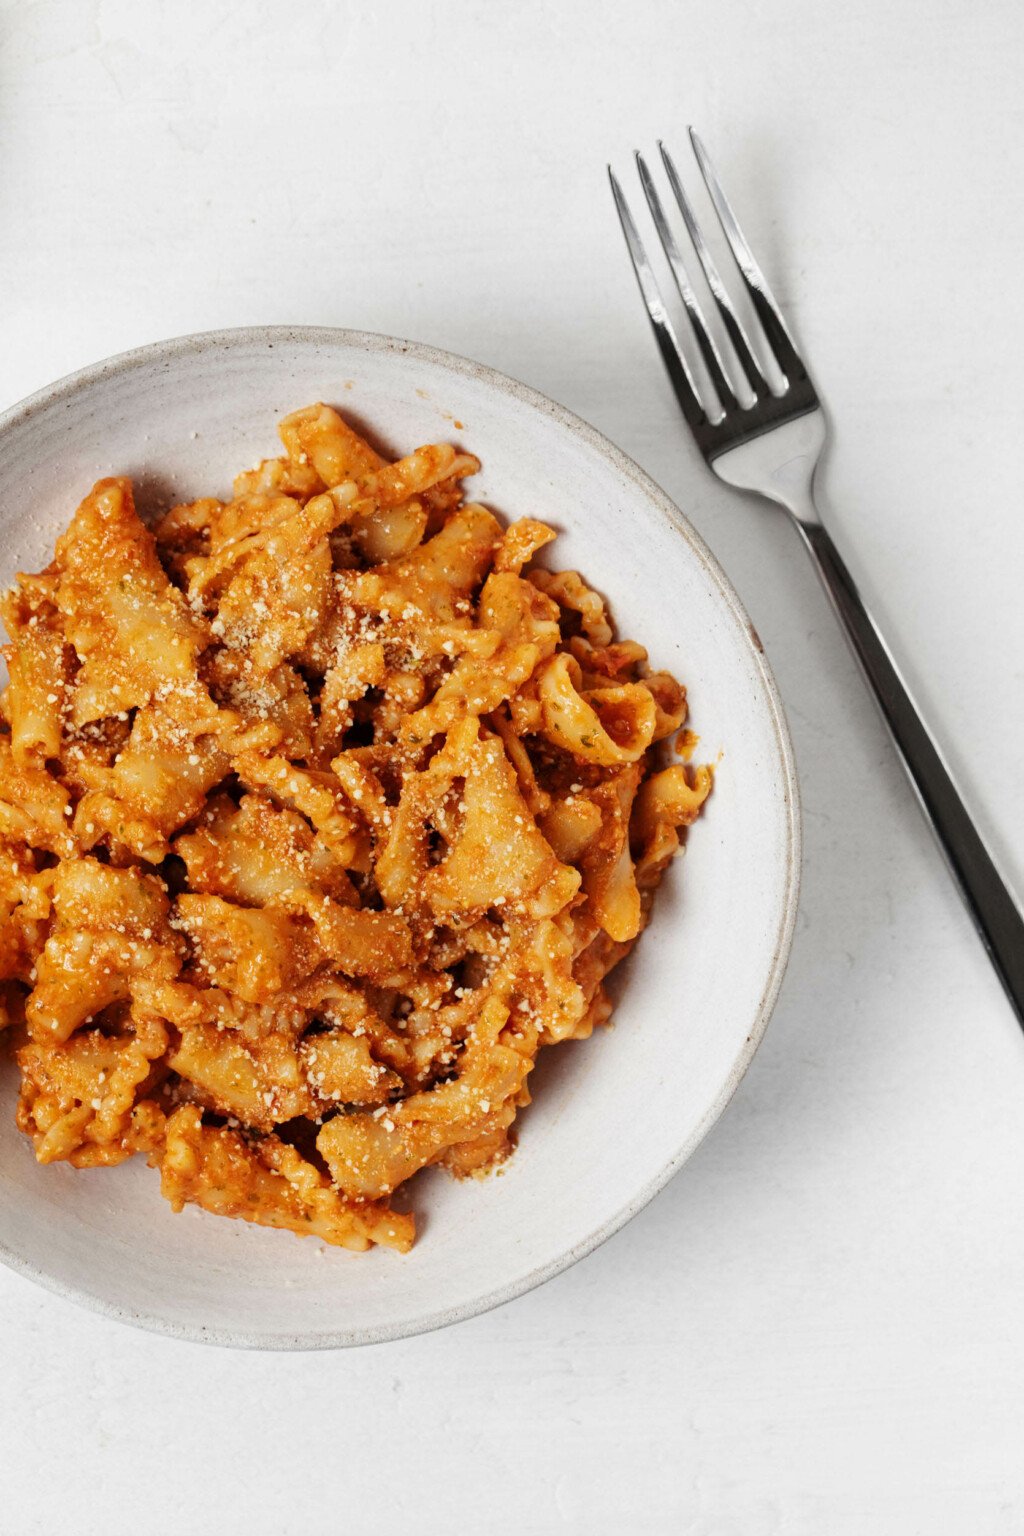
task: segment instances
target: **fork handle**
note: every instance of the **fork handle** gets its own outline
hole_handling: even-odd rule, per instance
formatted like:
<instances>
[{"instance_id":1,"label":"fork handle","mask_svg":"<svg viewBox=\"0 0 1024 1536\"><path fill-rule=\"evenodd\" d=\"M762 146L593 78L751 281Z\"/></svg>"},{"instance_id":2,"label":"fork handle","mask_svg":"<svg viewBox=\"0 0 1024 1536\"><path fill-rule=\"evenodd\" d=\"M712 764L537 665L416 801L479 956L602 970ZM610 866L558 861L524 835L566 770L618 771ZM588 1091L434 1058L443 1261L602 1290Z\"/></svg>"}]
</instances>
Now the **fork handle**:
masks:
<instances>
[{"instance_id":1,"label":"fork handle","mask_svg":"<svg viewBox=\"0 0 1024 1536\"><path fill-rule=\"evenodd\" d=\"M857 659L877 699L917 795L1018 1018L1024 1028L1024 917L968 812L939 749L919 713L886 644L837 548L821 523L797 517L797 523L836 612L844 626Z\"/></svg>"}]
</instances>

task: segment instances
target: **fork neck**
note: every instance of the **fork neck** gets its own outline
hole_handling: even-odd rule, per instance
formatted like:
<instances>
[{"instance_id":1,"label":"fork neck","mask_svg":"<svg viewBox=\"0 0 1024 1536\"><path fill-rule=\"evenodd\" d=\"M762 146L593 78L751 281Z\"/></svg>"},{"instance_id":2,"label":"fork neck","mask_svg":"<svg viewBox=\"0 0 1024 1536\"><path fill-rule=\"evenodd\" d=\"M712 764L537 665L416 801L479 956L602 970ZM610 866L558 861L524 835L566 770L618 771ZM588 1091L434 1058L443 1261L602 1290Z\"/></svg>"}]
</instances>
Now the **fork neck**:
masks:
<instances>
[{"instance_id":1,"label":"fork neck","mask_svg":"<svg viewBox=\"0 0 1024 1536\"><path fill-rule=\"evenodd\" d=\"M784 491L781 487L772 493L772 499L784 506L805 536L822 528L821 519L813 495L813 481L814 469L813 465L803 480L786 487Z\"/></svg>"}]
</instances>

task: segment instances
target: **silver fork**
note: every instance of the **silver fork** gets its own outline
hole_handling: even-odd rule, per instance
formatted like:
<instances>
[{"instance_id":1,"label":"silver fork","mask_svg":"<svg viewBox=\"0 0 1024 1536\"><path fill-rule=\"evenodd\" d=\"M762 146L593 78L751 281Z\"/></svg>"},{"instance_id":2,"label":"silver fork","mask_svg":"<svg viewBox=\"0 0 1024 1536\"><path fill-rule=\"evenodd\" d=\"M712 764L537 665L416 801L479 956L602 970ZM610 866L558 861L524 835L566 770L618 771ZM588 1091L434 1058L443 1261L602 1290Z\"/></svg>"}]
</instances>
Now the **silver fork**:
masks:
<instances>
[{"instance_id":1,"label":"silver fork","mask_svg":"<svg viewBox=\"0 0 1024 1536\"><path fill-rule=\"evenodd\" d=\"M738 224L701 141L690 128L693 150L735 265L782 380L772 391L711 253L669 152L659 143L665 174L748 389L739 384L734 361L726 362L703 313L649 169L639 153L635 155L643 190L696 344L693 368L683 351L620 185L609 165L612 190L633 267L656 340L684 416L709 467L728 484L764 496L785 508L803 539L885 719L918 798L1018 1018L1024 1027L1024 917L968 812L940 750L921 717L889 649L819 515L813 496L814 477L826 436L825 419L817 395L774 298Z\"/></svg>"}]
</instances>

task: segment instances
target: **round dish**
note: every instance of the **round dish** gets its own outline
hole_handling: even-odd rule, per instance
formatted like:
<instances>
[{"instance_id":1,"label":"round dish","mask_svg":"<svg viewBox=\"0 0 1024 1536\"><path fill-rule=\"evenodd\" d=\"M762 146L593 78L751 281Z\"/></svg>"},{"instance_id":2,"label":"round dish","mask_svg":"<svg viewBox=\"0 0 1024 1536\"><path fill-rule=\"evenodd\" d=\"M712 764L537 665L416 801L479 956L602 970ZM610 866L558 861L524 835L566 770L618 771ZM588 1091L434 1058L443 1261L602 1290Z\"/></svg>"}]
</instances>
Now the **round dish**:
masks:
<instances>
[{"instance_id":1,"label":"round dish","mask_svg":"<svg viewBox=\"0 0 1024 1536\"><path fill-rule=\"evenodd\" d=\"M577 567L608 599L615 624L686 684L702 755L721 758L714 795L659 892L650 926L614 979L614 1024L591 1040L542 1052L515 1155L499 1176L457 1183L432 1170L416 1181L422 1236L407 1258L379 1250L357 1257L282 1233L215 1219L193 1208L172 1215L141 1159L112 1171L38 1166L12 1119L16 1072L0 1066L0 1257L23 1274L108 1316L178 1337L242 1347L330 1348L402 1337L466 1318L519 1295L583 1257L641 1209L681 1166L726 1105L761 1038L781 983L797 909L799 814L792 750L778 694L757 637L722 570L680 512L642 471L591 427L541 395L477 363L408 342L341 330L274 327L211 333L159 343L105 361L55 384L0 416L0 580L47 563L55 536L95 478L117 472L133 476L141 503L211 493L241 464L275 452L275 423L285 413L318 398L330 401L400 453L432 439L461 441L484 461L469 493L507 517L535 515L562 530L552 552L559 568Z\"/></svg>"}]
</instances>

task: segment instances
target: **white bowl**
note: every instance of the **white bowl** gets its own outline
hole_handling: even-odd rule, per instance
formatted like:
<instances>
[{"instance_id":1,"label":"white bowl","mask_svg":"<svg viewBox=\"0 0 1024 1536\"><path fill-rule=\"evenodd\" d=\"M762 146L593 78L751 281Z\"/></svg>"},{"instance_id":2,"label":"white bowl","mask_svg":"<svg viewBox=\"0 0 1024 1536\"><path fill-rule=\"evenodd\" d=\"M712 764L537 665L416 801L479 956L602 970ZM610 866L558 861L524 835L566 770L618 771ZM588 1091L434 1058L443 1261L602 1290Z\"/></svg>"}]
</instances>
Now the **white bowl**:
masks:
<instances>
[{"instance_id":1,"label":"white bowl","mask_svg":"<svg viewBox=\"0 0 1024 1536\"><path fill-rule=\"evenodd\" d=\"M680 512L641 470L585 423L533 391L476 363L410 343L340 330L261 328L180 338L127 353L55 384L0 417L0 578L43 566L80 496L102 475L128 472L145 498L218 493L236 470L276 451L275 422L290 410L322 398L365 423L398 453L433 439L458 439L484 461L471 493L508 517L534 515L562 529L551 561L581 570L608 597L620 634L638 639L687 685L702 755L721 758L714 794L659 893L652 923L617 976L615 1024L590 1040L542 1052L517 1152L500 1176L459 1184L431 1170L414 1185L421 1235L410 1256L376 1250L361 1257L191 1209L176 1217L158 1193L157 1176L139 1160L109 1171L38 1166L13 1121L16 1072L0 1061L0 1256L20 1272L109 1316L182 1338L262 1348L325 1348L401 1337L468 1317L524 1292L582 1257L639 1211L681 1166L728 1102L759 1041L780 986L797 909L799 822L793 757L780 700L756 635L722 570Z\"/></svg>"}]
</instances>

